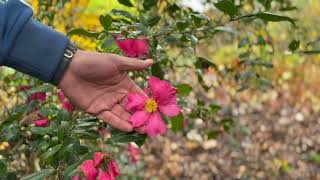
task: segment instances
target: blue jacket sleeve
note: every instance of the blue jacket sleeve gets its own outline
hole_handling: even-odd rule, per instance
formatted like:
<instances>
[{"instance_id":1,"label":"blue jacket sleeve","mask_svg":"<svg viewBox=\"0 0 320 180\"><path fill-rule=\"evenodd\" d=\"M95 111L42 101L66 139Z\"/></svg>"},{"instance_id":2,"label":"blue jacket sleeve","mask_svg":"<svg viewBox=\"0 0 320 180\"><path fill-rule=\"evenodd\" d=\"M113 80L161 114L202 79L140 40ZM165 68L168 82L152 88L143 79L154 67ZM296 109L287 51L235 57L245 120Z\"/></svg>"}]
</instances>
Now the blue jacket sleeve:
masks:
<instances>
[{"instance_id":1,"label":"blue jacket sleeve","mask_svg":"<svg viewBox=\"0 0 320 180\"><path fill-rule=\"evenodd\" d=\"M37 21L32 19L33 11L29 6L22 1L18 0L0 0L0 65L4 65L15 69L24 73L35 77L45 82L52 82L60 63L69 40L65 36L42 24Z\"/></svg>"}]
</instances>

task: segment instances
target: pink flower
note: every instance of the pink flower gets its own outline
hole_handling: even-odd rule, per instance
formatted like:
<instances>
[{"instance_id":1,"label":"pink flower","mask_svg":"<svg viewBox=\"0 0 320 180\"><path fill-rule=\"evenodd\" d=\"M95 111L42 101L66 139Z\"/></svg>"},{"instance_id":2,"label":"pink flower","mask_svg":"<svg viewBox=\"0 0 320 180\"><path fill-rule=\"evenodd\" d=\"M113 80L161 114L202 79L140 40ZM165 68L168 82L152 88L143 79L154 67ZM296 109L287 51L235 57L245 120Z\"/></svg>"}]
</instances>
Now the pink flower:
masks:
<instances>
[{"instance_id":1,"label":"pink flower","mask_svg":"<svg viewBox=\"0 0 320 180\"><path fill-rule=\"evenodd\" d=\"M101 152L95 152L94 155L94 166L96 167L100 167L101 163L105 160L104 159L107 155L107 153Z\"/></svg>"},{"instance_id":2,"label":"pink flower","mask_svg":"<svg viewBox=\"0 0 320 180\"><path fill-rule=\"evenodd\" d=\"M80 176L78 175L76 175L72 177L71 180L80 180Z\"/></svg>"},{"instance_id":3,"label":"pink flower","mask_svg":"<svg viewBox=\"0 0 320 180\"><path fill-rule=\"evenodd\" d=\"M117 35L114 36L118 46L122 51L123 53L129 57L141 57L147 55L149 50L149 45L147 39L143 38L137 39L123 39L124 37L120 35L121 36Z\"/></svg>"},{"instance_id":4,"label":"pink flower","mask_svg":"<svg viewBox=\"0 0 320 180\"><path fill-rule=\"evenodd\" d=\"M128 100L126 106L127 109L134 112L129 118L129 122L135 127L142 127L146 129L146 133L151 137L166 133L166 125L161 116L161 112L169 117L176 116L181 112L180 108L177 104L176 95L176 89L171 86L169 82L161 80L156 77L150 77L148 81L149 85L149 89L146 89L147 96L136 93L132 93L128 95ZM151 91L152 95L149 95Z\"/></svg>"},{"instance_id":5,"label":"pink flower","mask_svg":"<svg viewBox=\"0 0 320 180\"><path fill-rule=\"evenodd\" d=\"M120 175L120 171L115 160L111 160L108 164L108 170L111 176L112 179L113 177L113 179L118 176Z\"/></svg>"},{"instance_id":6,"label":"pink flower","mask_svg":"<svg viewBox=\"0 0 320 180\"><path fill-rule=\"evenodd\" d=\"M65 101L61 104L61 108L67 110L70 114L73 110L73 106L70 102L66 100L67 101Z\"/></svg>"},{"instance_id":7,"label":"pink flower","mask_svg":"<svg viewBox=\"0 0 320 180\"><path fill-rule=\"evenodd\" d=\"M61 89L58 93L58 95L59 99L62 104L61 103L61 108L67 110L70 114L73 110L73 105L66 99L64 94L62 90Z\"/></svg>"},{"instance_id":8,"label":"pink flower","mask_svg":"<svg viewBox=\"0 0 320 180\"><path fill-rule=\"evenodd\" d=\"M20 86L19 89L21 91L26 91L32 88L30 87L32 86L23 85L25 86Z\"/></svg>"},{"instance_id":9,"label":"pink flower","mask_svg":"<svg viewBox=\"0 0 320 180\"><path fill-rule=\"evenodd\" d=\"M62 102L65 100L65 96L62 90L61 89L58 93L59 100Z\"/></svg>"},{"instance_id":10,"label":"pink flower","mask_svg":"<svg viewBox=\"0 0 320 180\"><path fill-rule=\"evenodd\" d=\"M130 144L128 146L128 150L130 155L130 159L131 163L134 163L135 164L139 161L140 157L140 149Z\"/></svg>"},{"instance_id":11,"label":"pink flower","mask_svg":"<svg viewBox=\"0 0 320 180\"><path fill-rule=\"evenodd\" d=\"M33 100L45 101L46 99L46 92L37 92L32 94L31 94L28 99L27 102L29 102Z\"/></svg>"},{"instance_id":12,"label":"pink flower","mask_svg":"<svg viewBox=\"0 0 320 180\"><path fill-rule=\"evenodd\" d=\"M45 117L42 115L38 113L38 115L39 119L34 121L33 124L37 127L46 127L50 125L50 121Z\"/></svg>"},{"instance_id":13,"label":"pink flower","mask_svg":"<svg viewBox=\"0 0 320 180\"><path fill-rule=\"evenodd\" d=\"M112 178L110 174L108 172L104 171L101 169L99 169L99 175L98 180L112 180L115 178Z\"/></svg>"},{"instance_id":14,"label":"pink flower","mask_svg":"<svg viewBox=\"0 0 320 180\"><path fill-rule=\"evenodd\" d=\"M94 161L92 160L87 160L85 161L81 164L80 168L83 172L85 176L87 179L88 180L96 180L97 174L98 176L98 171L94 165Z\"/></svg>"}]
</instances>

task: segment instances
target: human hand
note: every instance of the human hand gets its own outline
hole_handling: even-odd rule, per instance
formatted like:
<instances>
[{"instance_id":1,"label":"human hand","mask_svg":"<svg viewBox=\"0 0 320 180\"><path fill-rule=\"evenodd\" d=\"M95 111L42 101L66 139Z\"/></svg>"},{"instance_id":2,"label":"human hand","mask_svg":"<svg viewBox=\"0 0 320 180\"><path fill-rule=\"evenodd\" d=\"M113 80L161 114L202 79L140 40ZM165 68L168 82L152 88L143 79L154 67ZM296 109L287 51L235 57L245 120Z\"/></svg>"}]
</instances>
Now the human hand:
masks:
<instances>
[{"instance_id":1,"label":"human hand","mask_svg":"<svg viewBox=\"0 0 320 180\"><path fill-rule=\"evenodd\" d=\"M103 120L111 126L120 130L129 132L133 130L132 126L128 121L130 113L124 109L124 101L128 93L133 92L137 92L144 94L143 90L139 88L127 74L127 71L134 70L142 70L151 66L153 62L150 60L140 60L132 58L124 57L118 55L112 54L93 52L89 52L78 50L71 61L58 86L61 88L70 101L87 112L98 117L98 118Z\"/></svg>"}]
</instances>

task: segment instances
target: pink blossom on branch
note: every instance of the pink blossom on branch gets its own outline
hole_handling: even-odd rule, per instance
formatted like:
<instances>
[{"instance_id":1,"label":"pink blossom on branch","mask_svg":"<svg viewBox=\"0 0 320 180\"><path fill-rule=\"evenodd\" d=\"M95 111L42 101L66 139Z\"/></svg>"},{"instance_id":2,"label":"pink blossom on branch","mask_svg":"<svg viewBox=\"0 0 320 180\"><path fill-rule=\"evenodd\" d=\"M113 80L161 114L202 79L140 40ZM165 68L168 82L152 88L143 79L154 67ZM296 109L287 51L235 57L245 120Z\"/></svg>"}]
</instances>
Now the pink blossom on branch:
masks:
<instances>
[{"instance_id":1,"label":"pink blossom on branch","mask_svg":"<svg viewBox=\"0 0 320 180\"><path fill-rule=\"evenodd\" d=\"M166 125L161 116L161 113L170 117L177 116L181 111L180 107L177 104L176 89L170 85L170 83L153 76L148 79L149 88L145 90L148 96L137 93L130 93L128 96L128 100L126 104L126 108L130 111L135 112L129 117L129 121L135 128L142 127L145 129L147 134L151 137L166 133Z\"/></svg>"},{"instance_id":2,"label":"pink blossom on branch","mask_svg":"<svg viewBox=\"0 0 320 180\"><path fill-rule=\"evenodd\" d=\"M46 127L50 125L50 122L47 118L40 114L38 114L39 119L34 121L33 124L37 127Z\"/></svg>"},{"instance_id":3,"label":"pink blossom on branch","mask_svg":"<svg viewBox=\"0 0 320 180\"><path fill-rule=\"evenodd\" d=\"M99 169L99 173L98 180L113 180L113 179L110 174L109 172L104 171L101 169Z\"/></svg>"},{"instance_id":4,"label":"pink blossom on branch","mask_svg":"<svg viewBox=\"0 0 320 180\"><path fill-rule=\"evenodd\" d=\"M120 171L115 160L111 160L108 164L108 170L111 176L112 179L113 177L113 179L118 176L120 175Z\"/></svg>"},{"instance_id":5,"label":"pink blossom on branch","mask_svg":"<svg viewBox=\"0 0 320 180\"><path fill-rule=\"evenodd\" d=\"M29 102L33 100L45 101L47 96L46 97L46 92L38 92L31 94L28 99L27 102Z\"/></svg>"},{"instance_id":6,"label":"pink blossom on branch","mask_svg":"<svg viewBox=\"0 0 320 180\"><path fill-rule=\"evenodd\" d=\"M58 96L61 103L61 108L67 110L70 114L73 110L73 106L70 102L70 101L66 99L64 94L62 90L61 89L58 93Z\"/></svg>"},{"instance_id":7,"label":"pink blossom on branch","mask_svg":"<svg viewBox=\"0 0 320 180\"><path fill-rule=\"evenodd\" d=\"M84 161L81 165L80 168L84 174L87 179L88 180L96 180L97 174L98 176L98 171L94 165L94 161L92 160L88 160Z\"/></svg>"},{"instance_id":8,"label":"pink blossom on branch","mask_svg":"<svg viewBox=\"0 0 320 180\"><path fill-rule=\"evenodd\" d=\"M149 51L149 44L146 38L140 37L142 38L136 39L123 39L125 38L121 35L114 35L114 37L116 41L118 46L125 55L129 57L142 57L147 55Z\"/></svg>"}]
</instances>

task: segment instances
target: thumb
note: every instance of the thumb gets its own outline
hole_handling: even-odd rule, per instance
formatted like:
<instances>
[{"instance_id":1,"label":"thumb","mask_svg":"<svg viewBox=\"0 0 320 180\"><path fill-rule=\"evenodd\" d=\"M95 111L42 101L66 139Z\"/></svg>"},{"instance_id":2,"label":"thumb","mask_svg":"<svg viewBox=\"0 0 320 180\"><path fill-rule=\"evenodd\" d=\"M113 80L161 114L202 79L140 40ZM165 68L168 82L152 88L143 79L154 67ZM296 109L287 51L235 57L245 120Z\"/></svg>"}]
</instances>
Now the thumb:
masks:
<instances>
[{"instance_id":1,"label":"thumb","mask_svg":"<svg viewBox=\"0 0 320 180\"><path fill-rule=\"evenodd\" d=\"M122 57L119 59L120 65L120 69L123 71L138 70L142 70L147 68L153 65L153 60L152 59L142 60L134 58Z\"/></svg>"}]
</instances>

